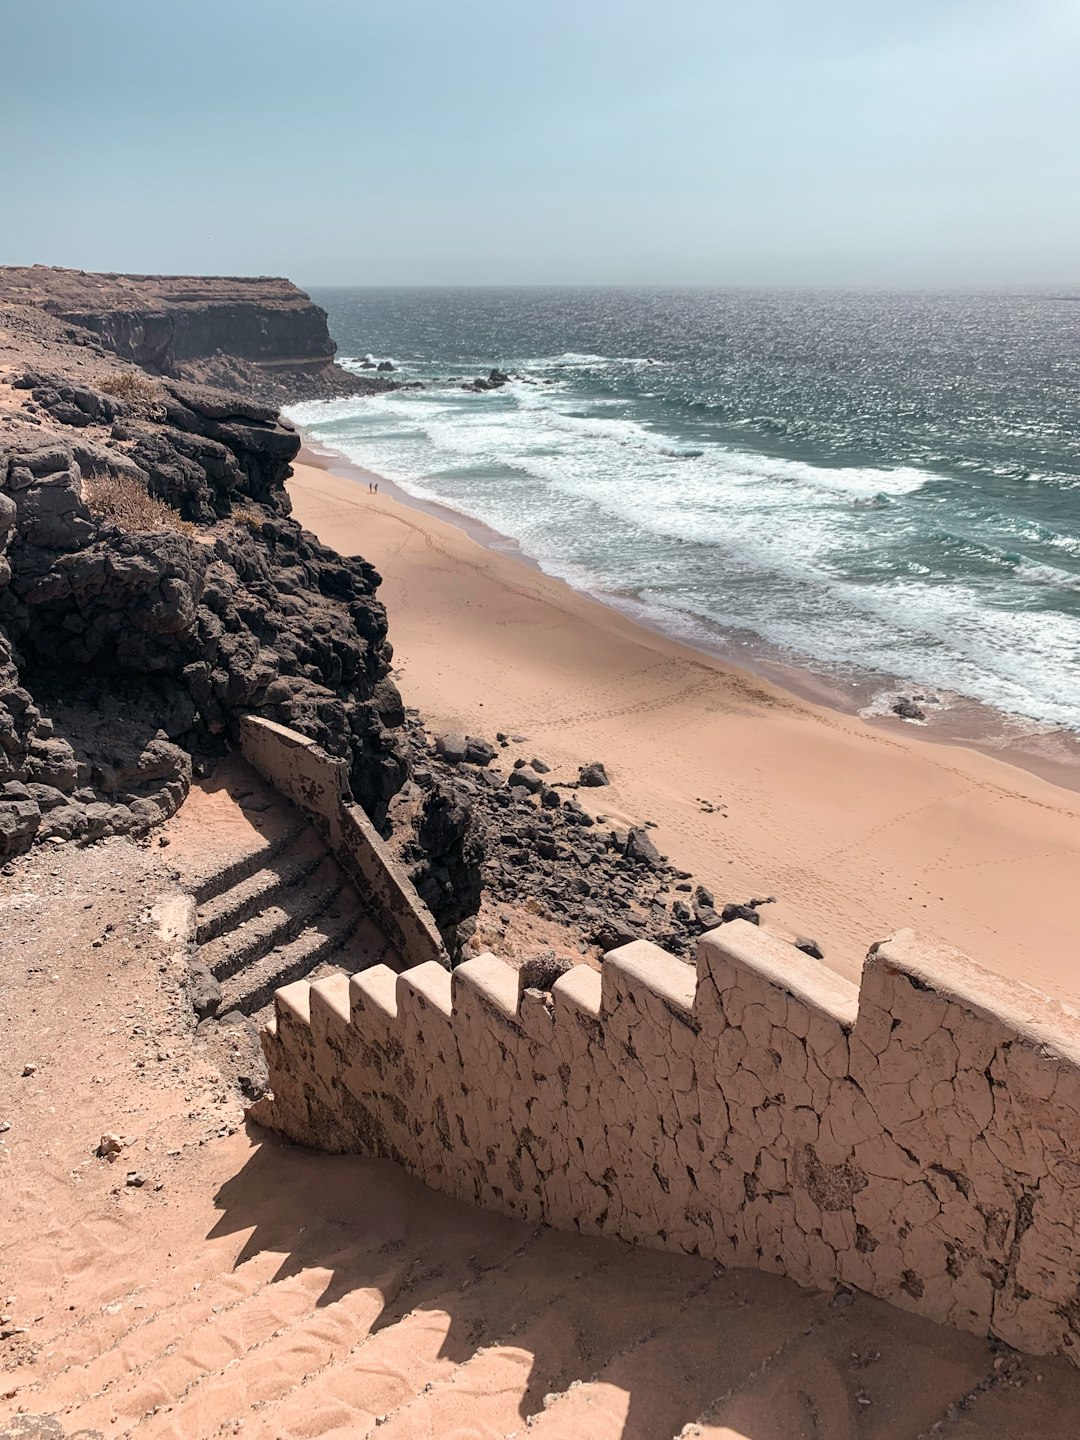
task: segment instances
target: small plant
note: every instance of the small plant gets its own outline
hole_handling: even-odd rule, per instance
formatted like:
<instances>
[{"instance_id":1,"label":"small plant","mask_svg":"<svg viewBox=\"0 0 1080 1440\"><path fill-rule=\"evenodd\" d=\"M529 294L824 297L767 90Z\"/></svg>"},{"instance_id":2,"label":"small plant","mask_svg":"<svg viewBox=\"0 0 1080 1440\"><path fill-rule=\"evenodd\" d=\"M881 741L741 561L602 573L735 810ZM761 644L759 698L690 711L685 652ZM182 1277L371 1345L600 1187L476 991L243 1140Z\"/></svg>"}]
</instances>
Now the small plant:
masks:
<instances>
[{"instance_id":1,"label":"small plant","mask_svg":"<svg viewBox=\"0 0 1080 1440\"><path fill-rule=\"evenodd\" d=\"M114 371L99 382L98 387L101 391L117 399L136 405L153 403L159 401L160 393L157 384L148 376L138 371Z\"/></svg>"},{"instance_id":2,"label":"small plant","mask_svg":"<svg viewBox=\"0 0 1080 1440\"><path fill-rule=\"evenodd\" d=\"M246 507L232 506L229 518L233 524L244 526L257 536L261 533L265 517L253 509Z\"/></svg>"},{"instance_id":3,"label":"small plant","mask_svg":"<svg viewBox=\"0 0 1080 1440\"><path fill-rule=\"evenodd\" d=\"M84 479L84 498L90 510L101 518L109 520L126 530L146 532L169 531L186 535L195 535L197 527L160 499L149 494L136 476L97 471Z\"/></svg>"}]
</instances>

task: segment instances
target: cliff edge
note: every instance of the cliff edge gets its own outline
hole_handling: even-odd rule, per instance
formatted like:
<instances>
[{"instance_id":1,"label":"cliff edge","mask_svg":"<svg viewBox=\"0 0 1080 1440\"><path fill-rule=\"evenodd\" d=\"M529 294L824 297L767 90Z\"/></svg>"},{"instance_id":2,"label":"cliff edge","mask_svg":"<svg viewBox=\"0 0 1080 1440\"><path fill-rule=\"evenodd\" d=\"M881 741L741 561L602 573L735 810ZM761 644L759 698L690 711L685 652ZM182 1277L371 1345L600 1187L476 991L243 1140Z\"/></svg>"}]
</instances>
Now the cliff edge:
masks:
<instances>
[{"instance_id":1,"label":"cliff edge","mask_svg":"<svg viewBox=\"0 0 1080 1440\"><path fill-rule=\"evenodd\" d=\"M280 277L199 277L96 273L37 265L28 267L0 267L0 306L19 306L54 317L62 324L66 340L99 347L156 375L240 391L262 400L283 401L393 389L397 384L385 377L354 376L335 363L336 346L329 334L326 313L292 282Z\"/></svg>"}]
</instances>

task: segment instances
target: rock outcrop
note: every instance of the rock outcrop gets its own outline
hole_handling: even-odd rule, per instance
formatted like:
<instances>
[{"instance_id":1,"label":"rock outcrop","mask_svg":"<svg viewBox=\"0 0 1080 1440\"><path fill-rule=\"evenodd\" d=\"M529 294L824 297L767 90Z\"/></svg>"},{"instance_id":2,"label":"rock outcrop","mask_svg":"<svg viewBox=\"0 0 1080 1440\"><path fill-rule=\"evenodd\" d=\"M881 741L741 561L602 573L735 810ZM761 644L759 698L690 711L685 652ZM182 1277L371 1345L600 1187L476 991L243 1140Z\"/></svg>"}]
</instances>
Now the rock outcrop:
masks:
<instances>
[{"instance_id":1,"label":"rock outcrop","mask_svg":"<svg viewBox=\"0 0 1080 1440\"><path fill-rule=\"evenodd\" d=\"M346 762L350 791L378 827L389 830L388 806L409 773L410 753L401 698L391 677L386 614L376 594L381 577L364 560L337 555L292 520L285 482L301 441L272 405L184 380L149 375L57 333L61 322L43 313L0 311L0 564L0 858L41 840L90 841L109 834L144 833L178 808L194 774L235 741L240 715L254 712L292 727ZM429 874L433 911L452 941L454 924L478 904L479 870L467 813L436 784L427 797L429 812L405 837L417 871Z\"/></svg>"},{"instance_id":2,"label":"rock outcrop","mask_svg":"<svg viewBox=\"0 0 1080 1440\"><path fill-rule=\"evenodd\" d=\"M75 343L93 344L156 375L205 383L279 401L396 388L391 379L352 376L334 363L335 345L329 335L325 312L288 280L272 277L208 277L99 274L41 266L0 268L0 305L35 306L62 321Z\"/></svg>"}]
</instances>

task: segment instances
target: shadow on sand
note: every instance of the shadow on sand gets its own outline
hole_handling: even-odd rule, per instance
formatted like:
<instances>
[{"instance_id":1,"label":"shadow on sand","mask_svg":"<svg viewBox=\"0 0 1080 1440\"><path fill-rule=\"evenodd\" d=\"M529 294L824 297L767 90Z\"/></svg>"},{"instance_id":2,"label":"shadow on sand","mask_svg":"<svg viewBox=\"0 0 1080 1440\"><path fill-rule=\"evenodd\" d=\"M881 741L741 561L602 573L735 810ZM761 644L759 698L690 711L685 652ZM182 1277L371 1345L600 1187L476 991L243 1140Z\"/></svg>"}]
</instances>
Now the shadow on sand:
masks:
<instances>
[{"instance_id":1,"label":"shadow on sand","mask_svg":"<svg viewBox=\"0 0 1080 1440\"><path fill-rule=\"evenodd\" d=\"M458 1203L431 1191L387 1162L307 1152L251 1127L254 1149L247 1163L214 1197L222 1213L212 1236L246 1235L235 1264L266 1251L282 1255L275 1282L314 1268L326 1272L318 1308L365 1291L371 1301L349 1342L363 1383L356 1396L357 1424L367 1411L404 1425L401 1435L454 1433L464 1418L477 1434L513 1434L533 1416L530 1434L543 1435L549 1423L562 1434L584 1432L627 1440L669 1440L692 1422L705 1422L705 1433L783 1440L796 1436L916 1438L957 1407L1000 1401L1001 1359L986 1342L912 1317L864 1296L803 1291L790 1281L754 1272L724 1271L697 1257L631 1249L616 1242L535 1228ZM1066 1365L1050 1375L1075 1414L1080 1378ZM1043 1437L1067 1434L1056 1429L1060 1400L1039 1423ZM516 1357L517 1370L495 1372L492 1351ZM1009 1373L1028 1375L1030 1362L1009 1356ZM1007 1435L983 1415L979 1435ZM349 1388L339 1369L333 1390L339 1397ZM306 1381L308 1395L319 1395L318 1373Z\"/></svg>"}]
</instances>

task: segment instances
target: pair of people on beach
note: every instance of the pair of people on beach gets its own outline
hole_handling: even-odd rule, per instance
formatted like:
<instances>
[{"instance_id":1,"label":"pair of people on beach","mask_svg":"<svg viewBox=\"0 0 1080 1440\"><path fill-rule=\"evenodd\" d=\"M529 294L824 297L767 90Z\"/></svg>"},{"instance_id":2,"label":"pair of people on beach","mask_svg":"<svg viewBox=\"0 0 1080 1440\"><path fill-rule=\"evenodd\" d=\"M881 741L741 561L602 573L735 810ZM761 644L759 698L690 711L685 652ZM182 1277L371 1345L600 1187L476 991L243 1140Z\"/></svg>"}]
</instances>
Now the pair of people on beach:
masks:
<instances>
[{"instance_id":1,"label":"pair of people on beach","mask_svg":"<svg viewBox=\"0 0 1080 1440\"><path fill-rule=\"evenodd\" d=\"M373 482L369 481L369 493L378 493L378 481Z\"/></svg>"}]
</instances>

